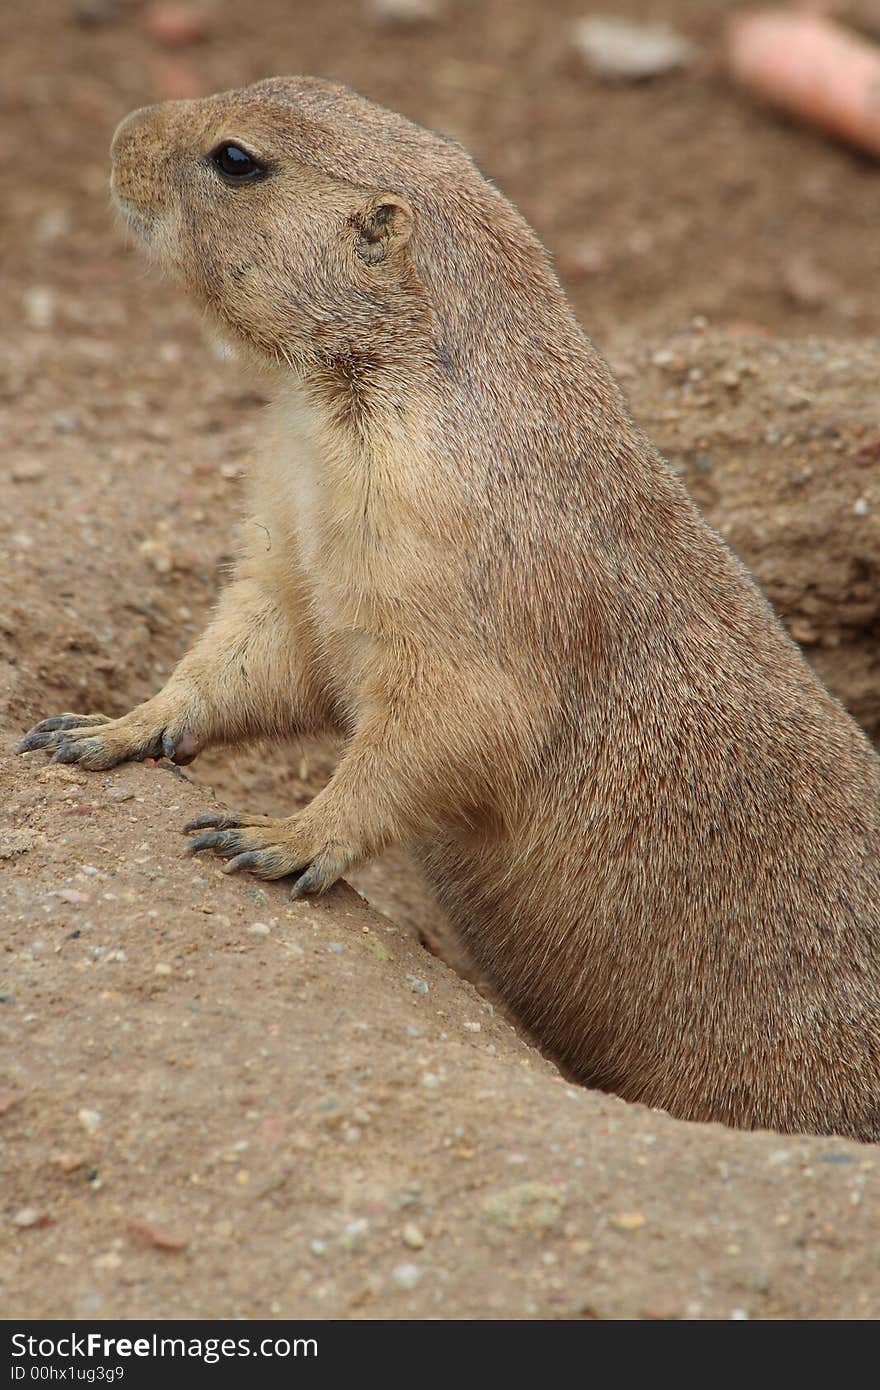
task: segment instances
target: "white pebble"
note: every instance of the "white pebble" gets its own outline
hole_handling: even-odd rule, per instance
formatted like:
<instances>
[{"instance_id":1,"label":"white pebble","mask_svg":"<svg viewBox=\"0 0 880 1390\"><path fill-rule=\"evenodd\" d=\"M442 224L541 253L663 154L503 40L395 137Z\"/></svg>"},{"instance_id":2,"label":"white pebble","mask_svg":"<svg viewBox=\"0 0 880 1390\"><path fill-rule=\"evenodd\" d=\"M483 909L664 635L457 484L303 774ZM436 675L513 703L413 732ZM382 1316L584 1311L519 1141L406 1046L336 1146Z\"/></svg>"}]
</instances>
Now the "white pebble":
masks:
<instances>
[{"instance_id":1,"label":"white pebble","mask_svg":"<svg viewBox=\"0 0 880 1390\"><path fill-rule=\"evenodd\" d=\"M403 1227L402 1234L402 1241L409 1249L422 1249L425 1244L425 1237L420 1229L415 1223L409 1222Z\"/></svg>"},{"instance_id":2,"label":"white pebble","mask_svg":"<svg viewBox=\"0 0 880 1390\"><path fill-rule=\"evenodd\" d=\"M420 1280L423 1272L417 1265L410 1263L403 1263L396 1266L392 1272L392 1277L394 1281L400 1288L408 1290L414 1289Z\"/></svg>"},{"instance_id":3,"label":"white pebble","mask_svg":"<svg viewBox=\"0 0 880 1390\"><path fill-rule=\"evenodd\" d=\"M686 65L693 60L696 50L689 40L665 26L644 24L623 19L595 16L578 20L574 29L575 45L589 66L600 76L611 79L637 81L661 75Z\"/></svg>"},{"instance_id":4,"label":"white pebble","mask_svg":"<svg viewBox=\"0 0 880 1390\"><path fill-rule=\"evenodd\" d=\"M39 330L48 329L52 325L55 315L55 298L53 293L49 288L41 286L34 286L26 289L23 295L23 306L26 321L29 327Z\"/></svg>"},{"instance_id":5,"label":"white pebble","mask_svg":"<svg viewBox=\"0 0 880 1390\"><path fill-rule=\"evenodd\" d=\"M440 17L440 6L437 0L365 0L364 6L367 19L378 25L415 25L434 22Z\"/></svg>"},{"instance_id":6,"label":"white pebble","mask_svg":"<svg viewBox=\"0 0 880 1390\"><path fill-rule=\"evenodd\" d=\"M35 1208L24 1208L17 1212L12 1218L12 1223L16 1226L22 1228L28 1228L37 1224L40 1219L40 1214Z\"/></svg>"}]
</instances>

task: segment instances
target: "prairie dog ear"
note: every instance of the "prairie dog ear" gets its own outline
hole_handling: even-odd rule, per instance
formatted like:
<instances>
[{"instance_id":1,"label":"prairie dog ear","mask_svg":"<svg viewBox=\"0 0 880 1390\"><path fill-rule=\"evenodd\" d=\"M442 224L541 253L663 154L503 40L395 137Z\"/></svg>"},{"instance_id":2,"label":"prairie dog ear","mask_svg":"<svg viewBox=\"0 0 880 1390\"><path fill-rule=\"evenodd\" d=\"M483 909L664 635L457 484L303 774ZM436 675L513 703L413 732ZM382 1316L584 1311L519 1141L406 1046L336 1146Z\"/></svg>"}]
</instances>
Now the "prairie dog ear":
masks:
<instances>
[{"instance_id":1,"label":"prairie dog ear","mask_svg":"<svg viewBox=\"0 0 880 1390\"><path fill-rule=\"evenodd\" d=\"M410 236L413 223L413 214L408 202L400 195L393 193L381 193L373 196L352 218L356 234L356 251L359 257L368 264L376 264L386 259L389 254L405 245Z\"/></svg>"}]
</instances>

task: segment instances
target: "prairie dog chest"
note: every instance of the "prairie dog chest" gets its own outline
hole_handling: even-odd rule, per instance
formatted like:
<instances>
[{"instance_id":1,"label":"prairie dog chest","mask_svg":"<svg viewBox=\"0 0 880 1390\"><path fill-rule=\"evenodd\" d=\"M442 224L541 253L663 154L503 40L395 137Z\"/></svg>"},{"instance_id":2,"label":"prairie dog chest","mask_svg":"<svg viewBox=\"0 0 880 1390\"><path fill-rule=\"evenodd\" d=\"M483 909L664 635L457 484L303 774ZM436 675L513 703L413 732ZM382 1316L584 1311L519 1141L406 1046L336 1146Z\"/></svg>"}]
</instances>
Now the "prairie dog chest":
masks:
<instances>
[{"instance_id":1,"label":"prairie dog chest","mask_svg":"<svg viewBox=\"0 0 880 1390\"><path fill-rule=\"evenodd\" d=\"M357 682L377 636L375 593L381 583L382 556L371 535L369 470L363 457L357 457L353 446L303 395L291 391L271 408L268 435L257 464L250 500L258 536L266 533L267 558L273 571L273 581L289 594L290 603L309 604L321 640L337 678L345 687Z\"/></svg>"}]
</instances>

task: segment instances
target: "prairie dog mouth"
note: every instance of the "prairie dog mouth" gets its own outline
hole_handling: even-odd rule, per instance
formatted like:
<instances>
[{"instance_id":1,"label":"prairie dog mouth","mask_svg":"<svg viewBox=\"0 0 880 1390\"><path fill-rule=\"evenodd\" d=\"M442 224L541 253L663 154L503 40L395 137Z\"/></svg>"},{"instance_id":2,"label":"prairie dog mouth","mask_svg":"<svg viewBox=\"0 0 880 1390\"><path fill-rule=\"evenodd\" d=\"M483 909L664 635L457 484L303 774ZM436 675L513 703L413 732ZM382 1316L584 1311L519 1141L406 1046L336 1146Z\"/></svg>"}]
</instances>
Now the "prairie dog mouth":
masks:
<instances>
[{"instance_id":1,"label":"prairie dog mouth","mask_svg":"<svg viewBox=\"0 0 880 1390\"><path fill-rule=\"evenodd\" d=\"M154 224L154 220L142 211L130 204L120 192L116 184L115 171L111 174L110 185L111 196L114 206L128 228L141 240L149 245Z\"/></svg>"}]
</instances>

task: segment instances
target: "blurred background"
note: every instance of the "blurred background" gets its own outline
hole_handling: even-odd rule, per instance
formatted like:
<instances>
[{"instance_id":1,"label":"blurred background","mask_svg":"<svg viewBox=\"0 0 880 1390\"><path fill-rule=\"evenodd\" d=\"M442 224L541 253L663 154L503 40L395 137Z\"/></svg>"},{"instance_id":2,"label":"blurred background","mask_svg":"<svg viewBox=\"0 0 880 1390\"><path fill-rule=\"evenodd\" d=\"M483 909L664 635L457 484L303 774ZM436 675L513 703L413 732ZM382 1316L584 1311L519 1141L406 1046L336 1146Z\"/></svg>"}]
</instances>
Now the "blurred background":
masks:
<instances>
[{"instance_id":1,"label":"blurred background","mask_svg":"<svg viewBox=\"0 0 880 1390\"><path fill-rule=\"evenodd\" d=\"M164 98L205 94L275 73L309 72L338 79L419 121L456 136L523 211L550 248L586 327L602 345L624 323L667 330L701 314L716 323L744 321L769 331L874 334L879 324L873 286L880 270L875 163L763 108L730 84L717 57L727 21L748 7L735 0L287 0L190 0L176 5L135 0L40 0L29 8L5 4L0 15L0 107L3 123L0 163L6 174L0 217L4 273L15 288L2 307L5 327L16 321L29 290L50 287L56 302L32 294L24 307L32 320L56 310L62 322L85 311L91 323L117 311L108 302L124 250L106 206L107 148L114 125L128 109ZM668 26L682 43L678 64L640 80L613 80L590 60L579 22L594 15ZM880 4L873 0L823 5L865 32L880 30ZM89 278L96 253L102 258L106 298L96 305Z\"/></svg>"}]
</instances>

